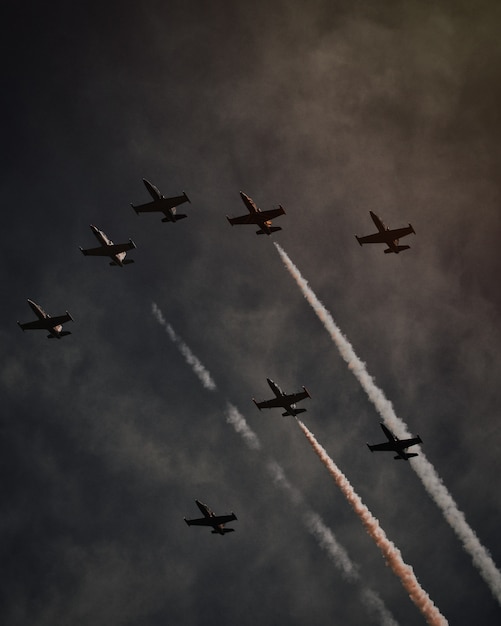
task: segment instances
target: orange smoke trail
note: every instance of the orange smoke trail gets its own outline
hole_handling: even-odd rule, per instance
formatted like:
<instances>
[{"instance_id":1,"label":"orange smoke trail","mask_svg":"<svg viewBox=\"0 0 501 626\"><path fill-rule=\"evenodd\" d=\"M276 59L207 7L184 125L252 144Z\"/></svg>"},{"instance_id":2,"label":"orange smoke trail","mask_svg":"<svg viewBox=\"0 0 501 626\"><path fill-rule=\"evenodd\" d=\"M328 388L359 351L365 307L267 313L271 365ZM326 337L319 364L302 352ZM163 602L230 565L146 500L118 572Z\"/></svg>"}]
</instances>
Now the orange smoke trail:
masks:
<instances>
[{"instance_id":1,"label":"orange smoke trail","mask_svg":"<svg viewBox=\"0 0 501 626\"><path fill-rule=\"evenodd\" d=\"M448 623L426 592L419 583L411 567L403 561L400 551L387 537L384 531L380 526L378 521L363 503L361 499L355 491L348 480L309 430L301 421L297 420L306 437L318 455L362 522L366 530L381 551L387 563L399 578L411 599L422 613L429 625L443 625Z\"/></svg>"}]
</instances>

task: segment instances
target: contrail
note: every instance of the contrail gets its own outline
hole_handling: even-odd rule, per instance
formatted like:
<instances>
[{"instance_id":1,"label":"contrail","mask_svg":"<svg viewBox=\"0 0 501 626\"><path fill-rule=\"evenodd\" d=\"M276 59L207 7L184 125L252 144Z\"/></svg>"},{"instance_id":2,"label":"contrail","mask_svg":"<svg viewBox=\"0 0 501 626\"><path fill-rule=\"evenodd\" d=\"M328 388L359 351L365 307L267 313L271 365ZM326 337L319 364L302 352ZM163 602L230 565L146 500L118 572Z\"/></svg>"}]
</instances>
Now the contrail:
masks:
<instances>
[{"instance_id":1,"label":"contrail","mask_svg":"<svg viewBox=\"0 0 501 626\"><path fill-rule=\"evenodd\" d=\"M360 577L357 566L352 562L346 551L337 541L331 530L327 528L320 516L305 505L302 495L288 480L283 469L275 459L269 459L266 466L269 473L274 483L286 492L293 504L301 508L303 524L341 572L344 579L352 583L360 582ZM399 626L380 597L372 589L364 588L360 591L362 602L371 615L377 615L382 626ZM228 422L234 426L236 432L241 435L248 446L252 450L259 450L261 446L258 437L248 425L245 419L234 405L227 403L226 417Z\"/></svg>"},{"instance_id":2,"label":"contrail","mask_svg":"<svg viewBox=\"0 0 501 626\"><path fill-rule=\"evenodd\" d=\"M351 582L358 582L360 578L356 566L352 563L343 547L336 540L333 534L325 525L319 515L306 508L303 518L306 528L342 573L345 578ZM167 323L160 309L156 304L152 302L152 312L157 320L166 330L170 338L177 346L205 388L212 391L216 391L216 385L208 371L175 332L171 325ZM248 425L245 419L235 406L228 402L226 410L226 420L242 438L250 450L255 451L261 450L261 444L257 435ZM399 626L380 597L372 589L365 588L360 591L363 604L372 615L379 615L381 626ZM291 500L295 505L304 504L301 494L286 480L284 471L278 463L272 460L268 464L268 471L275 483L288 493Z\"/></svg>"},{"instance_id":3,"label":"contrail","mask_svg":"<svg viewBox=\"0 0 501 626\"><path fill-rule=\"evenodd\" d=\"M421 451L419 456L409 462L418 475L428 493L441 510L445 518L460 540L464 548L470 555L474 564L497 600L501 605L501 575L488 551L481 543L474 531L468 524L462 511L460 511L456 503L431 463ZM275 243L276 248L288 270L300 288L304 296L319 318L335 343L342 357L346 362L388 427L400 437L410 437L408 428L404 421L395 414L392 404L378 387L368 372L365 365L356 354L352 346L336 324L331 315L318 299L295 265L281 247Z\"/></svg>"},{"instance_id":4,"label":"contrail","mask_svg":"<svg viewBox=\"0 0 501 626\"><path fill-rule=\"evenodd\" d=\"M170 324L165 319L161 311L156 303L152 303L152 313L160 324L164 327L172 342L176 344L179 350L184 357L187 363L191 366L193 371L199 379L203 386L210 391L216 391L216 385L210 374L190 349L175 332Z\"/></svg>"},{"instance_id":5,"label":"contrail","mask_svg":"<svg viewBox=\"0 0 501 626\"><path fill-rule=\"evenodd\" d=\"M403 561L400 551L387 537L377 520L363 503L361 499L355 491L348 480L306 426L298 419L298 423L313 448L318 455L362 522L368 533L380 549L386 561L393 571L399 578L411 599L420 610L428 623L432 625L443 625L448 623L426 592L419 583L411 567Z\"/></svg>"}]
</instances>

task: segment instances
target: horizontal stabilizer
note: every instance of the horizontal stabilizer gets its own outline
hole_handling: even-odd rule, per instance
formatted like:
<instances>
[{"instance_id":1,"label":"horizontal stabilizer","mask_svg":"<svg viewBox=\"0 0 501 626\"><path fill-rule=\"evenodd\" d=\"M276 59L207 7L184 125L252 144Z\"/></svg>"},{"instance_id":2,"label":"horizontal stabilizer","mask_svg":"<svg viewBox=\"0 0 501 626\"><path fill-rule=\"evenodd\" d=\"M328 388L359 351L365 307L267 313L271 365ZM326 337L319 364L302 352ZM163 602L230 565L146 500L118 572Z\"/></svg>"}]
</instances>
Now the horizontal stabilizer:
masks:
<instances>
[{"instance_id":1,"label":"horizontal stabilizer","mask_svg":"<svg viewBox=\"0 0 501 626\"><path fill-rule=\"evenodd\" d=\"M387 254L395 252L398 253L402 251L410 248L410 246L408 245L398 245L395 250L388 248L384 250L384 253Z\"/></svg>"},{"instance_id":2,"label":"horizontal stabilizer","mask_svg":"<svg viewBox=\"0 0 501 626\"><path fill-rule=\"evenodd\" d=\"M174 221L177 221L187 217L187 215L185 214L175 214Z\"/></svg>"},{"instance_id":3,"label":"horizontal stabilizer","mask_svg":"<svg viewBox=\"0 0 501 626\"><path fill-rule=\"evenodd\" d=\"M50 339L55 338L59 338L72 334L71 331L61 331L58 335L54 335L50 334L46 337Z\"/></svg>"},{"instance_id":4,"label":"horizontal stabilizer","mask_svg":"<svg viewBox=\"0 0 501 626\"><path fill-rule=\"evenodd\" d=\"M135 262L133 259L130 259L122 261L123 266L124 265L131 264Z\"/></svg>"},{"instance_id":5,"label":"horizontal stabilizer","mask_svg":"<svg viewBox=\"0 0 501 626\"><path fill-rule=\"evenodd\" d=\"M212 530L211 533L214 534L224 534L222 535L235 531L235 529L231 528L225 528L220 531L218 530Z\"/></svg>"}]
</instances>

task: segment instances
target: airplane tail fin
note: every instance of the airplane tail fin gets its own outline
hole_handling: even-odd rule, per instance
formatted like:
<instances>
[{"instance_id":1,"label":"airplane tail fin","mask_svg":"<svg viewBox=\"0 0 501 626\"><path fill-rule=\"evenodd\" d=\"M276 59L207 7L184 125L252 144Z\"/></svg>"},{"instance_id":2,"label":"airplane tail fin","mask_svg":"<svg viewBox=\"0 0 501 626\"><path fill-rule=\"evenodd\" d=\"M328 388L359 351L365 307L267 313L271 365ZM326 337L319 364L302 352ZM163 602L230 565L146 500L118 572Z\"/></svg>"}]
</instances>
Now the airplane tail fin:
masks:
<instances>
[{"instance_id":1,"label":"airplane tail fin","mask_svg":"<svg viewBox=\"0 0 501 626\"><path fill-rule=\"evenodd\" d=\"M235 529L231 528L224 528L220 531L214 530L211 531L212 534L224 534L222 535L235 531Z\"/></svg>"},{"instance_id":2,"label":"airplane tail fin","mask_svg":"<svg viewBox=\"0 0 501 626\"><path fill-rule=\"evenodd\" d=\"M174 218L174 222L182 219L187 217L187 215L185 214L177 214L177 212Z\"/></svg>"},{"instance_id":3,"label":"airplane tail fin","mask_svg":"<svg viewBox=\"0 0 501 626\"><path fill-rule=\"evenodd\" d=\"M132 259L126 259L128 260L123 260L122 263L124 265L130 264L134 263L134 260Z\"/></svg>"}]
</instances>

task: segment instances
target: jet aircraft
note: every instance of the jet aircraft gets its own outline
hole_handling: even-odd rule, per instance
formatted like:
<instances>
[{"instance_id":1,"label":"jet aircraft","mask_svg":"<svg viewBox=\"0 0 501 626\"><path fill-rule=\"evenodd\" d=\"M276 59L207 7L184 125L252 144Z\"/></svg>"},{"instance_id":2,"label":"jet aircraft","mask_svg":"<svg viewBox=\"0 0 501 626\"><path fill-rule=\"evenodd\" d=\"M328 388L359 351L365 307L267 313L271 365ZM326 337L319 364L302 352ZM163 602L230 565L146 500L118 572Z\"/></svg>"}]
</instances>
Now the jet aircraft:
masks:
<instances>
[{"instance_id":1,"label":"jet aircraft","mask_svg":"<svg viewBox=\"0 0 501 626\"><path fill-rule=\"evenodd\" d=\"M65 315L54 317L49 316L40 306L28 298L28 302L31 308L38 318L37 320L31 322L23 323L17 322L20 327L23 331L34 329L43 329L49 331L47 338L57 338L59 339L72 333L71 332L62 330L63 324L69 321L73 321L73 319L67 310Z\"/></svg>"},{"instance_id":2,"label":"jet aircraft","mask_svg":"<svg viewBox=\"0 0 501 626\"><path fill-rule=\"evenodd\" d=\"M253 398L253 401L259 409L281 407L287 410L281 415L285 416L295 416L306 411L304 408L298 409L296 407L296 403L306 398L311 398L306 388L303 385L303 392L301 392L290 394L285 394L276 383L274 383L271 379L267 378L267 382L275 395L275 398L266 401L258 402Z\"/></svg>"},{"instance_id":3,"label":"jet aircraft","mask_svg":"<svg viewBox=\"0 0 501 626\"><path fill-rule=\"evenodd\" d=\"M406 450L410 447L422 443L421 439L418 434L415 438L404 439L400 439L393 434L382 422L380 426L388 439L388 442L373 445L367 444L367 445L371 451L392 451L398 454L393 458L397 460L401 459L406 460L419 455L416 453L407 453Z\"/></svg>"},{"instance_id":4,"label":"jet aircraft","mask_svg":"<svg viewBox=\"0 0 501 626\"><path fill-rule=\"evenodd\" d=\"M272 219L273 219L285 214L284 208L280 205L277 209L273 209L265 211L261 211L256 205L252 199L240 190L240 195L249 212L249 214L233 218L226 216L229 222L232 226L236 224L257 224L259 227L255 234L265 234L270 235L274 232L281 230L281 227L272 227Z\"/></svg>"},{"instance_id":5,"label":"jet aircraft","mask_svg":"<svg viewBox=\"0 0 501 626\"><path fill-rule=\"evenodd\" d=\"M80 248L82 253L87 256L109 256L112 260L110 263L111 266L118 266L122 267L128 264L134 263L134 260L125 260L126 251L136 248L134 243L130 238L128 243L118 244L114 244L103 231L99 230L96 226L90 224L90 227L100 244L100 246L96 248L86 249Z\"/></svg>"},{"instance_id":6,"label":"jet aircraft","mask_svg":"<svg viewBox=\"0 0 501 626\"><path fill-rule=\"evenodd\" d=\"M191 519L183 518L188 526L196 525L201 526L212 526L212 534L218 534L223 535L234 531L234 528L224 528L225 524L238 519L233 512L231 514L227 515L216 516L207 505L202 503L198 500L195 500L196 503L204 517L195 519Z\"/></svg>"},{"instance_id":7,"label":"jet aircraft","mask_svg":"<svg viewBox=\"0 0 501 626\"><path fill-rule=\"evenodd\" d=\"M384 243L389 247L383 251L386 253L396 253L396 254L411 247L408 245L399 245L399 239L410 234L415 232L411 224L407 227L392 230L385 226L383 222L376 214L369 210L372 219L378 229L377 233L361 237L354 235L361 246L365 243Z\"/></svg>"},{"instance_id":8,"label":"jet aircraft","mask_svg":"<svg viewBox=\"0 0 501 626\"><path fill-rule=\"evenodd\" d=\"M174 222L187 217L187 215L177 213L176 208L178 205L186 202L191 202L185 192L180 196L168 198L162 195L158 189L151 183L147 180L143 178L144 185L154 200L148 203L136 206L132 204L131 205L137 214L144 212L161 212L166 216L160 221L165 222Z\"/></svg>"}]
</instances>

